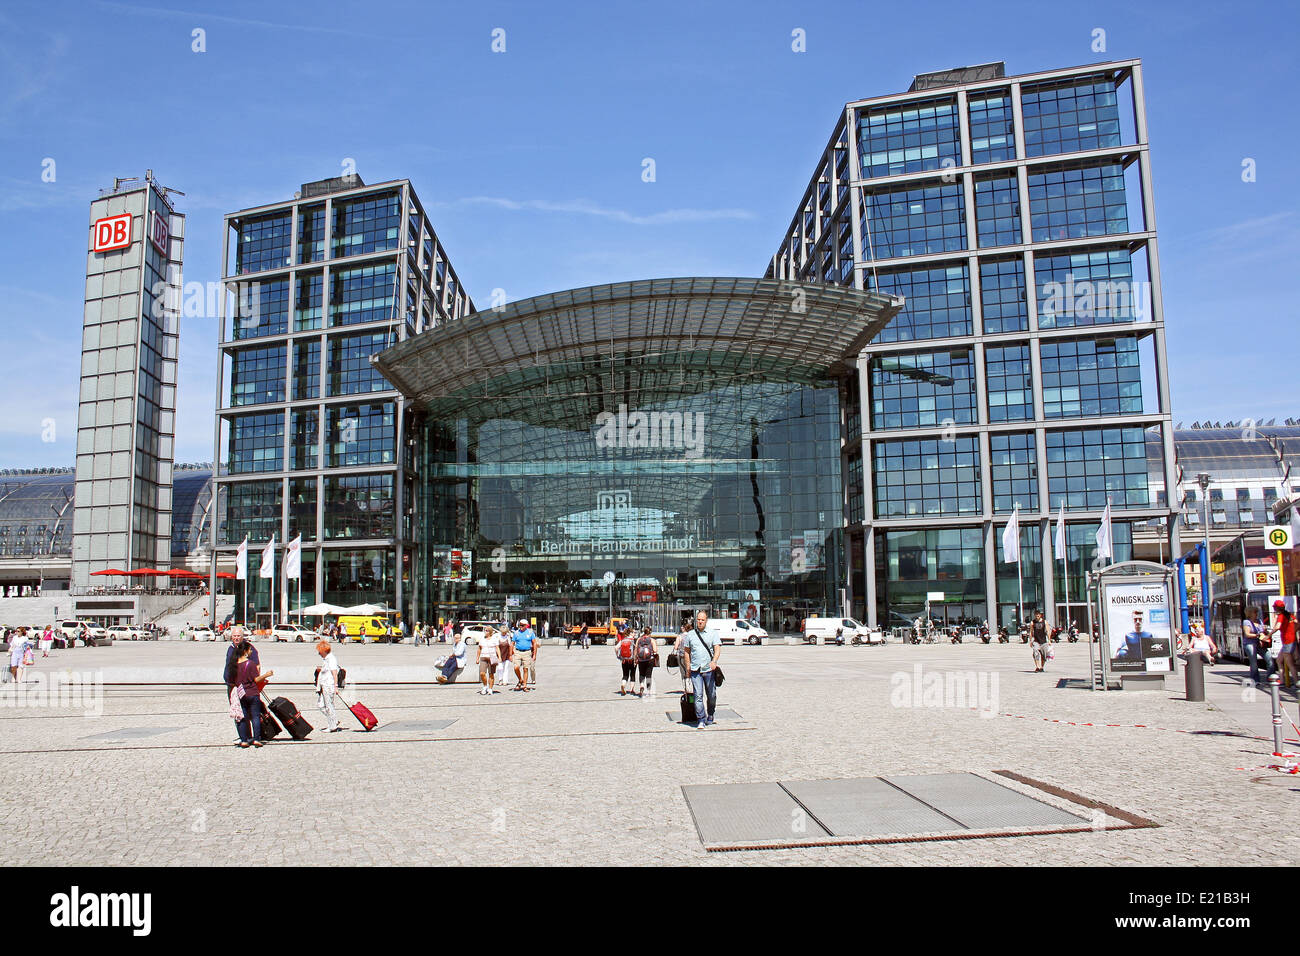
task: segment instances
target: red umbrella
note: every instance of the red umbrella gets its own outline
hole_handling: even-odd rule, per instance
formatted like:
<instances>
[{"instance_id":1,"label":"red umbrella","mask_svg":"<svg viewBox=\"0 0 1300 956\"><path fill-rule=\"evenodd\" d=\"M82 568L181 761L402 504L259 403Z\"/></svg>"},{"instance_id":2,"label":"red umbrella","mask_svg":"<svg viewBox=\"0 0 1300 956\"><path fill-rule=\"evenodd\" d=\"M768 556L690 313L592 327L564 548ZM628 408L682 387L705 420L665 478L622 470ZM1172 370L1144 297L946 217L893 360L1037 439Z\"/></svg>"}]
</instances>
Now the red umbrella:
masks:
<instances>
[{"instance_id":1,"label":"red umbrella","mask_svg":"<svg viewBox=\"0 0 1300 956\"><path fill-rule=\"evenodd\" d=\"M217 572L216 577L219 579L229 579L233 580L236 579L236 574L229 572Z\"/></svg>"},{"instance_id":2,"label":"red umbrella","mask_svg":"<svg viewBox=\"0 0 1300 956\"><path fill-rule=\"evenodd\" d=\"M175 578L192 579L204 579L206 576L200 573L181 568L176 568L166 572L168 576Z\"/></svg>"},{"instance_id":3,"label":"red umbrella","mask_svg":"<svg viewBox=\"0 0 1300 956\"><path fill-rule=\"evenodd\" d=\"M131 576L154 576L166 574L167 573L153 568L138 568L124 573Z\"/></svg>"},{"instance_id":4,"label":"red umbrella","mask_svg":"<svg viewBox=\"0 0 1300 956\"><path fill-rule=\"evenodd\" d=\"M106 569L94 572L91 572L91 576L107 576L111 575L114 576L125 575L128 573L118 569Z\"/></svg>"}]
</instances>

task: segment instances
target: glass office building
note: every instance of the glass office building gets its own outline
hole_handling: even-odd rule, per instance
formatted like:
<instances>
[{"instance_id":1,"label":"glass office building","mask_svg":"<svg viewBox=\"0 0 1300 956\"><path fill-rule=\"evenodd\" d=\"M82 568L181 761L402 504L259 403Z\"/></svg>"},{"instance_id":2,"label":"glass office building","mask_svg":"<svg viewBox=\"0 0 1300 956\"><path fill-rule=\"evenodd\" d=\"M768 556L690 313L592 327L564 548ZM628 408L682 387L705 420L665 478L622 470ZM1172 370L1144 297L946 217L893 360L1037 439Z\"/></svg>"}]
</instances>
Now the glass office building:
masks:
<instances>
[{"instance_id":1,"label":"glass office building","mask_svg":"<svg viewBox=\"0 0 1300 956\"><path fill-rule=\"evenodd\" d=\"M861 354L857 366L860 427L848 432L842 467L846 493L847 583L853 611L884 627L907 624L921 613L929 593L943 592L930 611L941 619L1011 621L1023 586L1025 609L1042 608L1053 621L1064 616L1067 583L1052 548L1054 517L1063 504L1068 521L1068 595L1074 617L1082 617L1086 573L1094 558L1093 536L1108 500L1114 513L1115 560L1132 557L1133 528L1171 515L1159 490L1173 485L1174 458L1151 172L1139 59L1008 77L1001 62L917 77L907 93L846 103L787 232L766 273L770 277L892 293L906 298L905 308ZM1001 532L1018 506L1022 540L1020 566L1001 562ZM1177 522L1165 522L1168 544L1176 550Z\"/></svg>"},{"instance_id":2,"label":"glass office building","mask_svg":"<svg viewBox=\"0 0 1300 956\"><path fill-rule=\"evenodd\" d=\"M839 605L845 575L841 473L846 379L857 351L889 323L902 303L882 294L760 279L684 278L643 281L572 290L504 305L422 333L383 352L376 364L416 410L416 617L429 621L513 613L563 624L627 614L668 626L696 607L750 617L770 628L795 628L801 616Z\"/></svg>"},{"instance_id":3,"label":"glass office building","mask_svg":"<svg viewBox=\"0 0 1300 956\"><path fill-rule=\"evenodd\" d=\"M282 575L283 544L301 534L303 540L301 585L276 583L277 619L299 607L322 601L347 606L370 602L407 610L413 571L414 438L408 402L374 369L370 358L390 345L473 312L473 305L408 180L366 186L356 174L303 185L295 199L226 215L216 429L216 520L211 523L212 547L224 566L246 535L251 549L248 602L264 622L270 611L270 580L259 578L257 552L274 536L278 546L277 575Z\"/></svg>"}]
</instances>

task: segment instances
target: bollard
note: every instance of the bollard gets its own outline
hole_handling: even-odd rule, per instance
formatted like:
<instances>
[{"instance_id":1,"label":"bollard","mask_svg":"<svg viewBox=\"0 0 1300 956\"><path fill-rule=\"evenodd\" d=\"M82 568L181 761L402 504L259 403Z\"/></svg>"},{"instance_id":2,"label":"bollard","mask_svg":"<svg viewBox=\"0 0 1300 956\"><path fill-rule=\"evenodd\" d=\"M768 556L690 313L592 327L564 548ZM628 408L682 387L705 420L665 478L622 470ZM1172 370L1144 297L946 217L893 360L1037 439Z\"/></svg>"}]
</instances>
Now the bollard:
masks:
<instances>
[{"instance_id":1,"label":"bollard","mask_svg":"<svg viewBox=\"0 0 1300 956\"><path fill-rule=\"evenodd\" d=\"M1282 739L1283 735L1282 726L1282 714L1280 702L1280 677L1276 673L1268 677L1272 704L1272 718L1274 751L1274 755L1281 755L1283 751Z\"/></svg>"},{"instance_id":2,"label":"bollard","mask_svg":"<svg viewBox=\"0 0 1300 956\"><path fill-rule=\"evenodd\" d=\"M1202 702L1205 700L1204 679L1204 660L1201 654L1196 652L1190 652L1186 660L1185 671L1186 701Z\"/></svg>"}]
</instances>

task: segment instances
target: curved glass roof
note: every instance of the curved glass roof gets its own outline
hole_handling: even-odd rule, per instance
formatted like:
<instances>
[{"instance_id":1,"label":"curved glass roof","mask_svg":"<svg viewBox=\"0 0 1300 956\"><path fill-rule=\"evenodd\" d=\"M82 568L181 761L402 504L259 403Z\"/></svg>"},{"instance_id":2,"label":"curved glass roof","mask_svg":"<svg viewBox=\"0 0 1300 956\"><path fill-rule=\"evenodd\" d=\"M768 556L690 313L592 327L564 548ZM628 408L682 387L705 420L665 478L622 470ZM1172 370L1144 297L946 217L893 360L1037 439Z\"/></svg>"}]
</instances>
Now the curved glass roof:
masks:
<instances>
[{"instance_id":1,"label":"curved glass roof","mask_svg":"<svg viewBox=\"0 0 1300 956\"><path fill-rule=\"evenodd\" d=\"M519 417L533 416L540 422L568 415L545 401L547 381L562 379L570 384L563 391L569 402L587 396L598 403L618 389L644 403L679 392L682 379L701 378L709 389L755 381L817 382L844 368L902 308L902 298L824 285L755 278L670 278L608 284L548 294L480 312L421 333L382 352L374 359L379 369L394 386L432 412L463 410L475 400L517 398ZM590 379L589 389L574 390L573 381ZM590 414L589 407L572 414Z\"/></svg>"},{"instance_id":2,"label":"curved glass roof","mask_svg":"<svg viewBox=\"0 0 1300 956\"><path fill-rule=\"evenodd\" d=\"M1276 440L1285 457L1292 460L1300 455L1300 426L1259 426L1249 428L1243 427L1229 428L1179 429L1173 431L1177 457L1186 478L1202 472L1210 474L1216 481L1230 478L1271 477L1278 474L1277 455L1268 442L1269 437ZM1159 452L1154 450L1148 457L1159 463ZM1148 443L1159 440L1148 432Z\"/></svg>"},{"instance_id":3,"label":"curved glass roof","mask_svg":"<svg viewBox=\"0 0 1300 956\"><path fill-rule=\"evenodd\" d=\"M17 474L0 475L0 557L16 557L50 555L70 557L73 525L75 474L69 469L55 474ZM204 517L211 498L212 473L210 468L178 468L173 473L174 498L172 554L180 556L195 551L208 532Z\"/></svg>"}]
</instances>

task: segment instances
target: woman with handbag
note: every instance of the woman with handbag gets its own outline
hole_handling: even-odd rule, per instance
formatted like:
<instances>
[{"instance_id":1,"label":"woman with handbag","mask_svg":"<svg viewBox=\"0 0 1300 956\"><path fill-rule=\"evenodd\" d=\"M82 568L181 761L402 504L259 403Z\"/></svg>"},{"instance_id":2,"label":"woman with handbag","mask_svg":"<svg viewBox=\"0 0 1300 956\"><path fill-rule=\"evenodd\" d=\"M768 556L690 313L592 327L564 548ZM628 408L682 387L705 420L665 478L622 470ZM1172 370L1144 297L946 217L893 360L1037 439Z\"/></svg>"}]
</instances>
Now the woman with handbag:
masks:
<instances>
[{"instance_id":1,"label":"woman with handbag","mask_svg":"<svg viewBox=\"0 0 1300 956\"><path fill-rule=\"evenodd\" d=\"M261 735L261 719L262 713L261 688L273 675L273 671L261 672L259 665L252 660L253 647L248 640L240 640L235 646L234 654L233 687L231 694L231 715L235 717L236 707L240 713L236 721L240 748L247 749L250 745L259 748L263 746Z\"/></svg>"}]
</instances>

